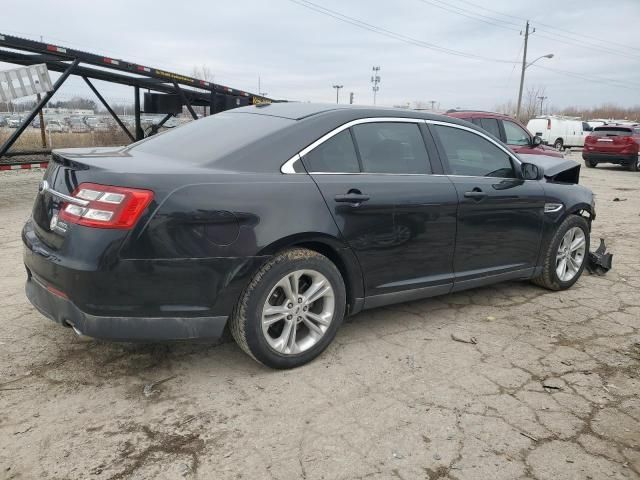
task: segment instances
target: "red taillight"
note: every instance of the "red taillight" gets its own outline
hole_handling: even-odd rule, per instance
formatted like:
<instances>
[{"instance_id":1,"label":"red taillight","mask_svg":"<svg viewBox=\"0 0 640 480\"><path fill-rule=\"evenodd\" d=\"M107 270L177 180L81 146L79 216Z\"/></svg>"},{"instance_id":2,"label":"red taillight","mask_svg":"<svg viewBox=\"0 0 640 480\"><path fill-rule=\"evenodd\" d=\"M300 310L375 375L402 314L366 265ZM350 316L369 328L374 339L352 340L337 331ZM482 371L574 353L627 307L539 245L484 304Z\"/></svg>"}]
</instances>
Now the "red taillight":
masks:
<instances>
[{"instance_id":1,"label":"red taillight","mask_svg":"<svg viewBox=\"0 0 640 480\"><path fill-rule=\"evenodd\" d=\"M586 136L588 137L585 137L585 143L592 143L597 139L594 136L590 135Z\"/></svg>"},{"instance_id":2,"label":"red taillight","mask_svg":"<svg viewBox=\"0 0 640 480\"><path fill-rule=\"evenodd\" d=\"M98 228L129 229L133 227L151 201L154 195L153 191L88 183L81 183L71 195L75 198L86 201L86 205L81 205L65 202L60 211L58 219L90 227Z\"/></svg>"}]
</instances>

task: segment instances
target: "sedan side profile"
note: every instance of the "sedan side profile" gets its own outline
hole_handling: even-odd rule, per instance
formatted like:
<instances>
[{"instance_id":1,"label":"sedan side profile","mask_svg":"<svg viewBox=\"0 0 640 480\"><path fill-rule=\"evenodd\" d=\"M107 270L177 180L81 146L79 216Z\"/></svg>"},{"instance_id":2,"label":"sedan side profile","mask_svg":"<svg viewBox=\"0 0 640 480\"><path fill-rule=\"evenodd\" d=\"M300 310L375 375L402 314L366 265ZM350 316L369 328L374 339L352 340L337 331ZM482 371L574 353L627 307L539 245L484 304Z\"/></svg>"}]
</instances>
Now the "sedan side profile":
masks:
<instances>
[{"instance_id":1,"label":"sedan side profile","mask_svg":"<svg viewBox=\"0 0 640 480\"><path fill-rule=\"evenodd\" d=\"M345 316L370 308L448 293L508 280L530 280L554 291L571 287L584 270L595 211L592 192L578 183L579 165L559 158L529 156L526 163L486 131L457 118L393 109L282 103L240 108L201 119L126 147L55 150L22 235L27 273L26 292L31 303L47 317L86 336L117 341L157 341L220 337L227 327L244 352L270 368L292 368L314 359L330 344Z\"/></svg>"}]
</instances>

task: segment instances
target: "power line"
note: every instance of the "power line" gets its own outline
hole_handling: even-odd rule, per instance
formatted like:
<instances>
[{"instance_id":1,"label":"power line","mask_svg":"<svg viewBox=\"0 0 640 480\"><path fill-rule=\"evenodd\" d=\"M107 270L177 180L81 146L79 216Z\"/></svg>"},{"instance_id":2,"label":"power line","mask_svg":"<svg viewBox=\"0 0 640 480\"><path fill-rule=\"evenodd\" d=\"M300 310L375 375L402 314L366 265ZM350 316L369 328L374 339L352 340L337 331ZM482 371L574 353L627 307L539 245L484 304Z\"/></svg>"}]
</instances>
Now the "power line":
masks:
<instances>
[{"instance_id":1,"label":"power line","mask_svg":"<svg viewBox=\"0 0 640 480\"><path fill-rule=\"evenodd\" d=\"M521 28L513 28L513 26L520 27L519 25L512 22L508 22L462 8L447 4L443 4L442 0L418 0L421 2L461 16L501 28L514 31L521 31ZM554 38L543 35L537 35L543 38L554 41L592 50L596 49L604 53L640 60L640 56L599 45L574 38L564 34L538 28L537 30L560 38Z\"/></svg>"},{"instance_id":2,"label":"power line","mask_svg":"<svg viewBox=\"0 0 640 480\"><path fill-rule=\"evenodd\" d=\"M443 5L430 0L418 0L423 3L428 4L449 12L453 13L475 20L483 22L487 24L510 30L515 31L520 31L520 28L514 28L510 26L503 25L503 23L520 27L519 25L509 22L505 22L483 15L477 14L477 16L473 16L463 12L475 13L467 10L461 9L457 7L445 4ZM485 20L478 17L483 17L490 20Z\"/></svg>"},{"instance_id":3,"label":"power line","mask_svg":"<svg viewBox=\"0 0 640 480\"><path fill-rule=\"evenodd\" d=\"M637 91L640 86L633 86L629 83L617 80L600 77L590 77L579 73L547 67L541 65L535 64L530 66L557 73L563 75L581 79L592 82L597 83L612 85L618 87Z\"/></svg>"},{"instance_id":4,"label":"power line","mask_svg":"<svg viewBox=\"0 0 640 480\"><path fill-rule=\"evenodd\" d=\"M633 59L640 60L640 56L603 47L596 44L586 43L580 40L571 38L571 37L557 33L547 31L538 27L538 37L547 39L553 41L575 46L593 51L596 50L608 54L616 55ZM548 34L559 38L549 37ZM547 35L541 34L539 32L543 32Z\"/></svg>"},{"instance_id":5,"label":"power line","mask_svg":"<svg viewBox=\"0 0 640 480\"><path fill-rule=\"evenodd\" d=\"M509 60L495 59L450 49L409 37L368 23L327 8L323 7L308 0L287 0L293 3L341 21L375 33L413 45L453 55L472 59L489 61L514 65L520 63ZM636 89L638 88L625 85L626 82L603 78L595 79L579 73L533 65L559 74L571 76L593 82L607 84L628 89Z\"/></svg>"},{"instance_id":6,"label":"power line","mask_svg":"<svg viewBox=\"0 0 640 480\"><path fill-rule=\"evenodd\" d=\"M417 39L379 27L321 6L307 0L288 0L291 2L319 13L372 32L410 44L442 53L471 59L482 60L500 63L505 63L512 64L512 60L497 59L451 49Z\"/></svg>"},{"instance_id":7,"label":"power line","mask_svg":"<svg viewBox=\"0 0 640 480\"><path fill-rule=\"evenodd\" d=\"M633 50L640 51L640 48L635 47L620 43L614 42L608 39L603 39L593 36L583 34L564 29L562 29L552 25L539 22L535 22L537 26L540 26L560 31L573 36L578 37L586 38L610 45L614 45ZM457 1L474 7L483 11L488 11L504 17L523 21L527 20L525 18L508 14L495 10L489 8L484 5L477 4L468 0L457 0Z\"/></svg>"}]
</instances>

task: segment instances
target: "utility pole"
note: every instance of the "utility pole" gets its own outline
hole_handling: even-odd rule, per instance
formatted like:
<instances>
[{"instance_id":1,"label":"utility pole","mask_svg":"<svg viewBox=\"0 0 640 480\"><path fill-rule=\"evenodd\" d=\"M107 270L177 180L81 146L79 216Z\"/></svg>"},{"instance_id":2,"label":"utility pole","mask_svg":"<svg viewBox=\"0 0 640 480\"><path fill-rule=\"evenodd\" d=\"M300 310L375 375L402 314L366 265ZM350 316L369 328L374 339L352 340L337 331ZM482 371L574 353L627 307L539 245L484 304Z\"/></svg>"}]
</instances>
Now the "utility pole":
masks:
<instances>
[{"instance_id":1,"label":"utility pole","mask_svg":"<svg viewBox=\"0 0 640 480\"><path fill-rule=\"evenodd\" d=\"M266 98L267 92L262 92L261 89L261 78L262 77L258 76L258 94Z\"/></svg>"},{"instance_id":2,"label":"utility pole","mask_svg":"<svg viewBox=\"0 0 640 480\"><path fill-rule=\"evenodd\" d=\"M379 91L379 87L378 85L380 82L381 78L378 73L380 70L380 66L376 66L372 67L372 73L371 79L373 94L373 101L374 105L376 104L376 100L377 92Z\"/></svg>"},{"instance_id":3,"label":"utility pole","mask_svg":"<svg viewBox=\"0 0 640 480\"><path fill-rule=\"evenodd\" d=\"M349 100L349 104L353 104L354 102L354 92L350 92Z\"/></svg>"},{"instance_id":4,"label":"utility pole","mask_svg":"<svg viewBox=\"0 0 640 480\"><path fill-rule=\"evenodd\" d=\"M433 111L435 108L434 109L436 102L435 100L431 100L431 101L428 102L431 103L431 110Z\"/></svg>"},{"instance_id":5,"label":"utility pole","mask_svg":"<svg viewBox=\"0 0 640 480\"><path fill-rule=\"evenodd\" d=\"M528 39L530 33L529 30L530 27L528 19L525 26L524 40L523 58L522 62L521 77L520 81L518 98L516 114L516 117L519 118L521 107L522 98L525 72L527 65L526 61L527 57Z\"/></svg>"},{"instance_id":6,"label":"utility pole","mask_svg":"<svg viewBox=\"0 0 640 480\"><path fill-rule=\"evenodd\" d=\"M333 85L333 89L334 87L336 90L336 102L338 105L339 101L339 92L343 87L343 85Z\"/></svg>"},{"instance_id":7,"label":"utility pole","mask_svg":"<svg viewBox=\"0 0 640 480\"><path fill-rule=\"evenodd\" d=\"M547 96L539 96L537 97L540 101L540 115L544 114L543 113L543 105L544 101L549 97Z\"/></svg>"}]
</instances>

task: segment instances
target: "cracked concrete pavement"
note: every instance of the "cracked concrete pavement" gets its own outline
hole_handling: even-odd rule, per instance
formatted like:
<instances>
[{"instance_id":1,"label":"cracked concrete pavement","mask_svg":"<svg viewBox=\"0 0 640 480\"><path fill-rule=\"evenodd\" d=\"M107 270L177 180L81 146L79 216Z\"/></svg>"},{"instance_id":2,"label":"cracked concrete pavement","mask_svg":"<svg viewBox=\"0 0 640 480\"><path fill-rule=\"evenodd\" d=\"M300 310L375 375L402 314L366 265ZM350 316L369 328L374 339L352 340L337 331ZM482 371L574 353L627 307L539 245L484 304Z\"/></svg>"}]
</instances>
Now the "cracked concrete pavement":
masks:
<instances>
[{"instance_id":1,"label":"cracked concrete pavement","mask_svg":"<svg viewBox=\"0 0 640 480\"><path fill-rule=\"evenodd\" d=\"M606 166L582 170L582 182L595 190L599 206L592 238L605 237L614 257L614 269L604 277L586 275L568 292L549 292L525 282L510 283L364 312L343 326L332 346L315 362L294 371L272 371L258 365L231 343L219 345L195 344L128 345L78 341L71 330L57 326L37 313L24 298L20 229L29 212L41 172L4 172L0 177L0 423L0 479L172 479L176 478L257 479L486 479L499 480L640 479L640 208L640 174ZM457 342L453 338L476 338L477 344Z\"/></svg>"}]
</instances>

